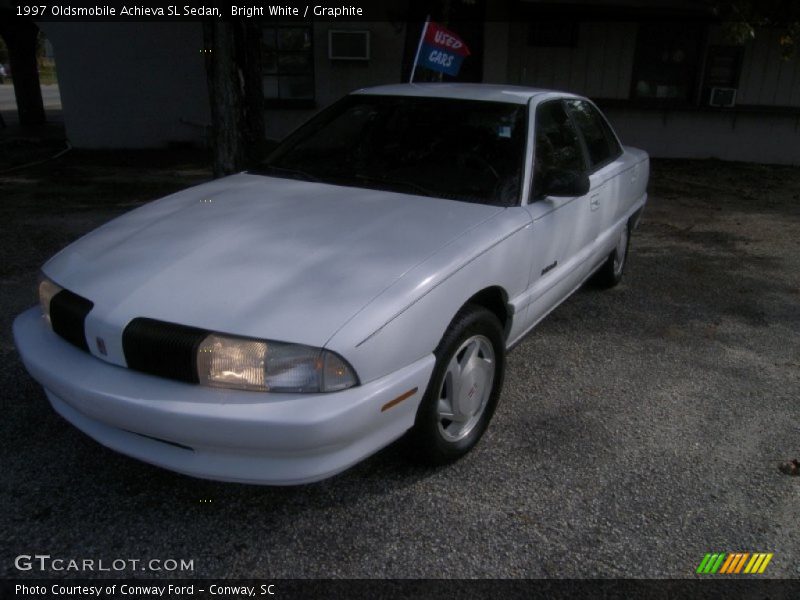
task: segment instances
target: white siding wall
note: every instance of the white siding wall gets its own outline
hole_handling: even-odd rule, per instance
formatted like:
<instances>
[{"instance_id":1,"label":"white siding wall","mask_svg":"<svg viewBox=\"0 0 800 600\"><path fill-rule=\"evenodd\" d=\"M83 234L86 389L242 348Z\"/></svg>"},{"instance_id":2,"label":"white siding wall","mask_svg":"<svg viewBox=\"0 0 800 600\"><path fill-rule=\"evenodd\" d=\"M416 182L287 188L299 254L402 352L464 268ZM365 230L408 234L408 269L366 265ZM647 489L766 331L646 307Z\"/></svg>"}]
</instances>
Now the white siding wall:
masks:
<instances>
[{"instance_id":1,"label":"white siding wall","mask_svg":"<svg viewBox=\"0 0 800 600\"><path fill-rule=\"evenodd\" d=\"M800 165L800 51L789 61L781 59L777 30L757 30L756 39L745 45L737 101L738 105L750 105L747 110L719 110L702 107L698 109L614 108L606 111L625 144L642 147L655 157L717 158L731 160ZM636 23L613 23L591 22L580 24L576 48L550 48L530 47L527 43L527 23L510 23L507 36L510 45L505 82L564 90L596 98L625 100L629 98L638 27ZM728 44L718 26L709 30L709 44ZM774 107L798 107L797 113L770 111Z\"/></svg>"},{"instance_id":2,"label":"white siding wall","mask_svg":"<svg viewBox=\"0 0 800 600\"><path fill-rule=\"evenodd\" d=\"M486 23L485 30L483 66L483 82L488 83L508 83L509 54L511 46L509 39L511 28L507 21L490 21Z\"/></svg>"},{"instance_id":3,"label":"white siding wall","mask_svg":"<svg viewBox=\"0 0 800 600\"><path fill-rule=\"evenodd\" d=\"M161 147L173 142L205 143L205 127L210 121L209 104L202 47L202 25L198 22L176 23L116 23L108 22L76 23L44 22L39 25L53 45L57 69L66 133L73 146L83 148L120 148Z\"/></svg>"},{"instance_id":4,"label":"white siding wall","mask_svg":"<svg viewBox=\"0 0 800 600\"><path fill-rule=\"evenodd\" d=\"M316 91L316 108L303 110L287 109L274 109L266 111L266 128L267 138L280 139L321 109L355 89L377 85L400 82L402 59L405 37L405 25L401 22L337 22L333 23L319 22L314 25L314 44ZM328 57L328 29L345 30L370 30L370 61L331 61Z\"/></svg>"},{"instance_id":5,"label":"white siding wall","mask_svg":"<svg viewBox=\"0 0 800 600\"><path fill-rule=\"evenodd\" d=\"M779 32L774 30L759 30L754 40L745 45L737 104L773 106L792 106L800 108L800 52L796 52L793 58L789 60L782 59L779 43Z\"/></svg>"},{"instance_id":6,"label":"white siding wall","mask_svg":"<svg viewBox=\"0 0 800 600\"><path fill-rule=\"evenodd\" d=\"M671 158L716 158L726 160L764 163L800 165L800 115L786 115L762 113L743 113L704 111L658 111L627 108L606 110L607 115L624 144L644 148L654 157Z\"/></svg>"},{"instance_id":7,"label":"white siding wall","mask_svg":"<svg viewBox=\"0 0 800 600\"><path fill-rule=\"evenodd\" d=\"M563 90L593 97L614 98L628 98L630 89L637 30L637 24L620 22L589 22L580 24L576 48L529 46L527 42L527 24L515 24L516 38L521 44L518 78L520 84Z\"/></svg>"},{"instance_id":8,"label":"white siding wall","mask_svg":"<svg viewBox=\"0 0 800 600\"><path fill-rule=\"evenodd\" d=\"M202 47L202 28L199 23L41 23L42 28L54 46L67 136L76 147L92 148L155 147L185 141L203 144L210 117ZM581 23L576 48L540 48L527 46L527 24L489 21L486 26L486 51L484 57L484 78L487 82L523 84L567 90L597 98L628 99L637 30L636 23L599 22ZM626 143L643 147L654 156L689 157L800 164L800 114L771 114L766 112L666 110L618 108L607 112ZM316 109L266 111L267 137L280 138L322 108L355 88L399 81L405 34L402 18L394 22L315 24ZM737 104L800 107L800 53L790 61L781 61L776 31L761 31L745 48ZM367 62L330 61L327 57L327 32L330 27L371 30L371 60ZM709 43L724 43L719 30L711 28Z\"/></svg>"}]
</instances>

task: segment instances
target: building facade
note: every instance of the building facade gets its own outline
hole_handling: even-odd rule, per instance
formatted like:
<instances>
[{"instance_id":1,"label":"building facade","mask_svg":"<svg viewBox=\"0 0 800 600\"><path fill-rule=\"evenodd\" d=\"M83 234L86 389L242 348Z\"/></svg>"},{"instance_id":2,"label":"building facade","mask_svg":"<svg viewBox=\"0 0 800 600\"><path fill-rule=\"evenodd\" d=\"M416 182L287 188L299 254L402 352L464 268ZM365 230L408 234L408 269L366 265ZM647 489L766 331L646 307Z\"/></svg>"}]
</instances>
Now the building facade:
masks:
<instances>
[{"instance_id":1,"label":"building facade","mask_svg":"<svg viewBox=\"0 0 800 600\"><path fill-rule=\"evenodd\" d=\"M753 40L739 46L726 38L723 27L709 12L680 3L595 2L591 3L511 1L470 5L484 14L482 20L452 21L451 28L463 34L473 52L459 79L561 89L592 97L605 111L625 143L646 149L654 157L714 158L767 163L800 164L800 55L782 59L778 30L760 29ZM55 49L67 135L76 147L153 147L179 143L204 144L210 119L200 23L45 23L41 25ZM262 45L267 138L279 139L322 108L353 89L405 80L421 24L419 3L397 0L383 22L264 22Z\"/></svg>"}]
</instances>

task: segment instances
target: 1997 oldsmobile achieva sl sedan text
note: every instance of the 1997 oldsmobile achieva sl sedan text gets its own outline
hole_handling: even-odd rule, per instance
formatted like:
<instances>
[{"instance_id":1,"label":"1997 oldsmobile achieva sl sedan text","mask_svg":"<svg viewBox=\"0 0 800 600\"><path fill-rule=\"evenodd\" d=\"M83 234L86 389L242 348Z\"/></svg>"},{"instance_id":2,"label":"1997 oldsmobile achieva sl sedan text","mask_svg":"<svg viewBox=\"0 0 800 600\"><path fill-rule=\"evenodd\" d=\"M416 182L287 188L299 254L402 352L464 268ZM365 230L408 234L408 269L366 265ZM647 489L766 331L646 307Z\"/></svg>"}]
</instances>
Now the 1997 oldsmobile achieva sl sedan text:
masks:
<instances>
[{"instance_id":1,"label":"1997 oldsmobile achieva sl sedan text","mask_svg":"<svg viewBox=\"0 0 800 600\"><path fill-rule=\"evenodd\" d=\"M213 181L148 204L105 225L69 246L45 264L39 290L41 307L22 313L13 324L16 343L29 373L42 384L57 413L106 446L145 461L191 475L231 481L294 484L328 478L406 434L410 451L427 462L444 463L462 456L480 440L501 394L506 350L591 276L601 286L614 286L622 276L632 230L645 204L650 161L644 151L622 146L597 107L582 97L537 89L460 84L390 85L357 91L322 112L287 138L265 161L263 168Z\"/></svg>"}]
</instances>

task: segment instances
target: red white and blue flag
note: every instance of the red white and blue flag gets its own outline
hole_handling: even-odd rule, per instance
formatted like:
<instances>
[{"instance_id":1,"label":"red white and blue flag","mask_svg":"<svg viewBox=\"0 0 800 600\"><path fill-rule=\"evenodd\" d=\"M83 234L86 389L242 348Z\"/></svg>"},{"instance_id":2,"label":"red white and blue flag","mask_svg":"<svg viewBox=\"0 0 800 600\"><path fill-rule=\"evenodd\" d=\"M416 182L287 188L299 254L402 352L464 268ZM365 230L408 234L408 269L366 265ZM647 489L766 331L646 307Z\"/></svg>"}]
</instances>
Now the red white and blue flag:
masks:
<instances>
[{"instance_id":1,"label":"red white and blue flag","mask_svg":"<svg viewBox=\"0 0 800 600\"><path fill-rule=\"evenodd\" d=\"M419 44L411 76L412 80L417 64L435 71L446 73L452 76L457 76L464 58L470 55L469 48L459 36L440 25L434 22L426 21Z\"/></svg>"}]
</instances>

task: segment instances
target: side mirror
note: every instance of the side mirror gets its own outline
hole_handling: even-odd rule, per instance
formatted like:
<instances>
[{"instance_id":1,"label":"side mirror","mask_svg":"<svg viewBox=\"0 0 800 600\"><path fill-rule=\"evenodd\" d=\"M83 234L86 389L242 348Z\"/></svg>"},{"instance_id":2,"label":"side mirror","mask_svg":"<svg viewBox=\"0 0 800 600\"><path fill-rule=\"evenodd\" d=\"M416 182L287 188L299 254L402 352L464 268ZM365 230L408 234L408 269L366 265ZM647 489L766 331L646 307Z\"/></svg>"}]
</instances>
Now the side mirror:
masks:
<instances>
[{"instance_id":1,"label":"side mirror","mask_svg":"<svg viewBox=\"0 0 800 600\"><path fill-rule=\"evenodd\" d=\"M575 171L560 169L550 169L543 174L535 192L537 197L549 196L560 197L565 197L582 196L588 193L590 189L590 181L588 176L584 173Z\"/></svg>"}]
</instances>

